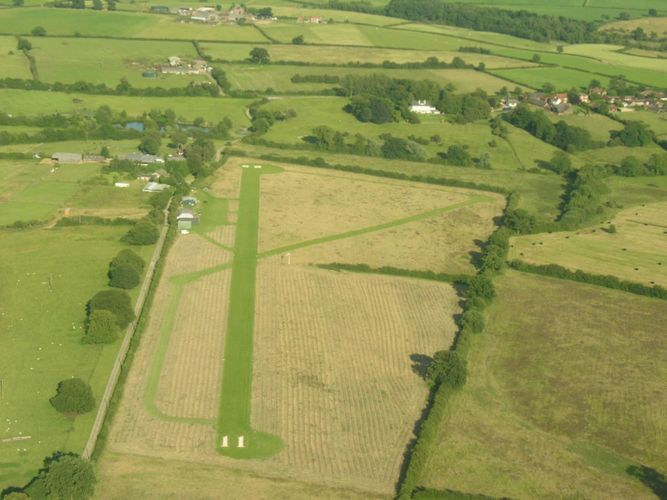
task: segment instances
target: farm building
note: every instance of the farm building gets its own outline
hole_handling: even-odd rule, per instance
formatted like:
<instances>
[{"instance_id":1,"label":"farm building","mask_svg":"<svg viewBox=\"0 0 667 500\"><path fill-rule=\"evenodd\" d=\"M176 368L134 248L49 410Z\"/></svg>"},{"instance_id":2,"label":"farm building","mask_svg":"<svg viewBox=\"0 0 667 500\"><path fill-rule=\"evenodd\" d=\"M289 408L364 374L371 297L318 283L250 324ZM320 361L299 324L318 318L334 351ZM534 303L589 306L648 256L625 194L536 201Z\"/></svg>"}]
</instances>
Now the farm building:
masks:
<instances>
[{"instance_id":1,"label":"farm building","mask_svg":"<svg viewBox=\"0 0 667 500\"><path fill-rule=\"evenodd\" d=\"M96 163L100 163L108 161L106 160L108 159L103 156L99 155L83 155L83 162Z\"/></svg>"},{"instance_id":2,"label":"farm building","mask_svg":"<svg viewBox=\"0 0 667 500\"><path fill-rule=\"evenodd\" d=\"M131 153L124 155L121 159L132 161L142 164L164 163L163 159L155 155L146 154L142 153Z\"/></svg>"},{"instance_id":3,"label":"farm building","mask_svg":"<svg viewBox=\"0 0 667 500\"><path fill-rule=\"evenodd\" d=\"M79 153L56 152L52 154L51 158L55 161L60 164L78 164L82 163L82 155Z\"/></svg>"},{"instance_id":4,"label":"farm building","mask_svg":"<svg viewBox=\"0 0 667 500\"><path fill-rule=\"evenodd\" d=\"M180 57L176 56L171 56L169 57L168 58L168 62L170 66L175 67L181 65L181 61Z\"/></svg>"},{"instance_id":5,"label":"farm building","mask_svg":"<svg viewBox=\"0 0 667 500\"><path fill-rule=\"evenodd\" d=\"M419 114L439 114L439 112L436 108L426 101L421 100L412 103L410 107L410 111Z\"/></svg>"},{"instance_id":6,"label":"farm building","mask_svg":"<svg viewBox=\"0 0 667 500\"><path fill-rule=\"evenodd\" d=\"M170 186L166 184L162 184L154 182L148 182L141 191L146 192L155 193L165 191Z\"/></svg>"},{"instance_id":7,"label":"farm building","mask_svg":"<svg viewBox=\"0 0 667 500\"><path fill-rule=\"evenodd\" d=\"M196 214L192 208L182 208L177 217L178 230L191 230L192 226L200 222L199 216Z\"/></svg>"}]
</instances>

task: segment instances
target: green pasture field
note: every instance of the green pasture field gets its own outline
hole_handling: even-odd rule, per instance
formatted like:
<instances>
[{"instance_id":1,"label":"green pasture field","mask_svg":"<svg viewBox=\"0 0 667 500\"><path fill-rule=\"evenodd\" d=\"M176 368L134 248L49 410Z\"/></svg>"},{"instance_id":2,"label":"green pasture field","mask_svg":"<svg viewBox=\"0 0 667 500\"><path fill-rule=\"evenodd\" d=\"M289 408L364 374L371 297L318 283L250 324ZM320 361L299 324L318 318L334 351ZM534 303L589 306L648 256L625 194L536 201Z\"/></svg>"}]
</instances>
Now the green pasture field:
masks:
<instances>
[{"instance_id":1,"label":"green pasture field","mask_svg":"<svg viewBox=\"0 0 667 500\"><path fill-rule=\"evenodd\" d=\"M594 77L604 85L608 85L609 79L605 77L577 70L554 67L541 67L539 68L506 69L490 70L490 74L510 80L519 84L531 87L535 89L539 89L546 83L550 83L555 86L557 90L565 91L573 88L586 87Z\"/></svg>"},{"instance_id":2,"label":"green pasture field","mask_svg":"<svg viewBox=\"0 0 667 500\"><path fill-rule=\"evenodd\" d=\"M641 147L632 147L618 146L606 147L598 149L593 149L577 153L577 155L583 162L598 163L617 164L625 158L629 156L633 156L641 161L645 162L654 154L660 154L665 152L658 146L652 143L652 145Z\"/></svg>"},{"instance_id":3,"label":"green pasture field","mask_svg":"<svg viewBox=\"0 0 667 500\"><path fill-rule=\"evenodd\" d=\"M319 9L315 8L301 8L292 3L288 5L273 6L273 14L280 19L285 18L294 18L314 16L320 16L325 22L331 19L336 23L350 23L383 26L395 24L401 20L392 17L347 11Z\"/></svg>"},{"instance_id":4,"label":"green pasture field","mask_svg":"<svg viewBox=\"0 0 667 500\"><path fill-rule=\"evenodd\" d=\"M651 70L662 72L664 77L665 66L667 61L655 58L638 56L630 53L623 52L624 47L617 45L590 44L565 45L565 53L587 57L592 57L606 64ZM630 78L632 75L625 75Z\"/></svg>"},{"instance_id":5,"label":"green pasture field","mask_svg":"<svg viewBox=\"0 0 667 500\"><path fill-rule=\"evenodd\" d=\"M530 263L541 264L555 263L573 270L579 269L596 274L612 275L649 286L657 284L667 288L667 226L664 215L667 209L667 205L664 201L627 209L620 212L613 218L595 226L571 232L563 232L516 237L512 239L513 246L509 257L524 260ZM618 232L612 234L607 231L610 222L614 224Z\"/></svg>"},{"instance_id":6,"label":"green pasture field","mask_svg":"<svg viewBox=\"0 0 667 500\"><path fill-rule=\"evenodd\" d=\"M544 52L556 52L558 43L554 42L546 43L534 41L500 33L476 31L460 27L434 24L406 23L393 27L397 31L405 31L427 33L432 33L440 36L444 41L449 40L449 43L454 43L466 46L481 46L491 49L492 51L497 50L501 47L506 47Z\"/></svg>"},{"instance_id":7,"label":"green pasture field","mask_svg":"<svg viewBox=\"0 0 667 500\"><path fill-rule=\"evenodd\" d=\"M112 141L108 140L70 141L54 142L34 144L16 144L0 146L0 151L4 152L35 153L39 153L43 157L49 157L56 152L79 152L83 154L99 154L103 146L107 146L112 155L124 154L137 151L139 143L139 139L134 140ZM163 145L161 152L167 151Z\"/></svg>"},{"instance_id":8,"label":"green pasture field","mask_svg":"<svg viewBox=\"0 0 667 500\"><path fill-rule=\"evenodd\" d=\"M272 61L301 62L306 63L329 64L372 63L378 64L388 61L399 63L414 62L422 62L431 57L436 57L441 61L450 62L456 57L462 58L466 63L477 65L482 62L490 69L533 65L526 62L498 56L469 53L463 53L456 51L436 51L409 49L389 49L370 47L356 47L313 45L274 44L265 47L268 51ZM250 52L257 45L253 44L210 43L206 42L199 44L205 53L213 58L228 61L240 61L247 60Z\"/></svg>"},{"instance_id":9,"label":"green pasture field","mask_svg":"<svg viewBox=\"0 0 667 500\"><path fill-rule=\"evenodd\" d=\"M519 206L531 212L540 214L546 217L555 217L558 213L558 207L561 202L561 196L563 188L563 180L555 175L533 173L517 170L487 170L413 162L402 160L390 160L372 157L329 153L320 151L294 150L277 151L272 149L260 146L252 146L243 144L243 150L251 152L255 156L266 154L276 154L287 157L301 157L311 159L322 158L333 164L352 165L379 171L397 172L409 175L422 175L436 178L455 179L500 187L516 192L520 195Z\"/></svg>"},{"instance_id":10,"label":"green pasture field","mask_svg":"<svg viewBox=\"0 0 667 500\"><path fill-rule=\"evenodd\" d=\"M610 140L610 132L623 129L623 125L618 122L600 114L592 113L586 114L576 112L572 114L560 115L549 112L545 113L553 122L564 121L570 125L580 127L588 131L594 140L606 142Z\"/></svg>"},{"instance_id":11,"label":"green pasture field","mask_svg":"<svg viewBox=\"0 0 667 500\"><path fill-rule=\"evenodd\" d=\"M305 146L303 138L312 134L313 129L324 124L334 129L346 133L351 136L357 133L382 143L381 135L387 133L406 138L411 135L427 140L436 135L441 136L441 145L433 142L423 146L428 158L433 158L440 152L446 151L449 145L466 145L474 158L486 153L490 154L493 168L513 170L529 169L537 166L537 160L551 158L557 149L521 130L513 128L507 141L492 135L488 123L484 121L468 124L453 124L446 121L442 116L422 117L420 124L410 124L406 122L399 122L383 124L362 123L350 114L342 111L348 99L337 97L323 97L317 100L318 104L314 109L312 99L304 96L285 99L277 99L267 104L265 109L274 110L294 109L298 117L276 123L263 137L270 141L299 146ZM496 147L489 147L490 141L495 141Z\"/></svg>"},{"instance_id":12,"label":"green pasture field","mask_svg":"<svg viewBox=\"0 0 667 500\"><path fill-rule=\"evenodd\" d=\"M295 74L308 75L334 75L342 77L346 75L360 75L381 74L391 78L418 80L430 80L442 85L452 84L458 92L470 92L480 88L486 92L493 93L508 85L508 82L490 75L472 70L444 69L390 69L346 67L346 68L310 66L231 64L224 64L223 67L233 88L241 90L254 90L263 91L270 87L276 92L312 92L339 86L337 84L315 83L292 83L291 79Z\"/></svg>"},{"instance_id":13,"label":"green pasture field","mask_svg":"<svg viewBox=\"0 0 667 500\"><path fill-rule=\"evenodd\" d=\"M17 50L17 43L16 38L8 36L0 36L0 78L9 77L31 79L32 77L28 60L21 51Z\"/></svg>"},{"instance_id":14,"label":"green pasture field","mask_svg":"<svg viewBox=\"0 0 667 500\"><path fill-rule=\"evenodd\" d=\"M631 466L643 466L656 471L665 471L667 456L662 437L667 431L667 396L662 389L667 372L663 360L667 352L658 327L667 321L667 310L664 301L588 285L508 271L495 281L498 296L488 311L487 328L481 336L475 338L468 362L468 380L462 391L453 396L446 410L420 482L420 486L507 498L654 498L651 489L631 474Z\"/></svg>"},{"instance_id":15,"label":"green pasture field","mask_svg":"<svg viewBox=\"0 0 667 500\"><path fill-rule=\"evenodd\" d=\"M657 113L649 111L637 111L633 112L620 114L621 119L629 121L640 121L645 123L656 135L658 139L667 139L667 113Z\"/></svg>"},{"instance_id":16,"label":"green pasture field","mask_svg":"<svg viewBox=\"0 0 667 500\"><path fill-rule=\"evenodd\" d=\"M96 292L106 287L108 263L115 254L126 246L120 243L120 237L127 231L127 227L82 226L69 228L38 229L18 231L0 231L0 287L2 294L0 333L4 345L12 347L0 350L3 385L0 413L2 417L1 439L30 436L24 441L0 443L0 489L13 485L22 485L35 475L45 457L58 450L82 453L95 415L94 411L74 419L60 415L51 407L48 400L54 395L57 383L66 378L79 377L89 382L97 399L102 393L119 344L101 346L83 345L81 341L86 301ZM146 260L150 257L151 247L135 248Z\"/></svg>"},{"instance_id":17,"label":"green pasture field","mask_svg":"<svg viewBox=\"0 0 667 500\"><path fill-rule=\"evenodd\" d=\"M75 193L81 189L81 183L97 174L100 166L94 165L63 165L54 170L51 165L43 165L34 160L0 160L0 175L3 180L0 189L0 226L11 224L16 221L47 220L72 197Z\"/></svg>"},{"instance_id":18,"label":"green pasture field","mask_svg":"<svg viewBox=\"0 0 667 500\"><path fill-rule=\"evenodd\" d=\"M251 42L267 42L266 38L252 26L226 25L207 25L196 23L180 23L175 16L166 16L138 13L85 10L30 8L0 10L0 23L8 33L29 35L34 26L43 26L49 35L74 36L78 33L82 36L122 38L137 38L234 41Z\"/></svg>"},{"instance_id":19,"label":"green pasture field","mask_svg":"<svg viewBox=\"0 0 667 500\"><path fill-rule=\"evenodd\" d=\"M630 178L612 177L607 180L607 184L610 190L609 198L613 200L622 208L636 206L644 204L667 200L667 177L663 176L659 177L642 177Z\"/></svg>"},{"instance_id":20,"label":"green pasture field","mask_svg":"<svg viewBox=\"0 0 667 500\"><path fill-rule=\"evenodd\" d=\"M252 100L248 99L193 97L142 97L94 95L40 91L30 91L7 89L0 89L0 109L8 113L30 115L56 113L67 113L87 110L92 112L102 105L108 105L116 112L125 111L132 116L138 116L153 109L173 109L178 116L188 120L192 120L198 117L202 117L206 120L217 123L226 116L230 118L235 128L245 126L249 123L244 110Z\"/></svg>"},{"instance_id":21,"label":"green pasture field","mask_svg":"<svg viewBox=\"0 0 667 500\"><path fill-rule=\"evenodd\" d=\"M157 78L143 78L142 73L147 70L154 70L155 65L168 65L167 58L171 56L181 57L185 63L191 62L199 57L192 44L187 42L145 41L113 40L69 38L33 37L29 39L33 46L31 53L36 59L40 80L46 82L73 83L79 81L105 84L110 87L115 87L122 78L126 78L134 87L186 87L191 81L200 82L211 81L207 75L161 75Z\"/></svg>"}]
</instances>

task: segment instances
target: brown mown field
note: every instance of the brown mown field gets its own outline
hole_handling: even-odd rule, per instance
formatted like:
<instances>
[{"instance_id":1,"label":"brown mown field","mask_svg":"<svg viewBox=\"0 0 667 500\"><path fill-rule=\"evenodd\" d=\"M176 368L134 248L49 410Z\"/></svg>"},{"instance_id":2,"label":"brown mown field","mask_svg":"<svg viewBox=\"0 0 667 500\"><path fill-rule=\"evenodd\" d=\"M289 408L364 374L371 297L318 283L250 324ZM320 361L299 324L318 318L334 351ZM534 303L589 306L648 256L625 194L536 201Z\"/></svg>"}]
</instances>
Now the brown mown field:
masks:
<instances>
[{"instance_id":1,"label":"brown mown field","mask_svg":"<svg viewBox=\"0 0 667 500\"><path fill-rule=\"evenodd\" d=\"M390 497L394 491L404 453L425 402L427 387L415 367L437 351L450 347L456 327L453 318L460 310L455 289L446 283L386 276L325 271L308 265L288 264L278 255L260 260L257 275L253 377L252 427L281 437L285 448L269 459L236 460L216 454L216 421L224 356L224 344L230 271L218 267L229 262L233 255L194 233L176 238L158 288L99 467L101 498L163 498L185 490L187 498L218 498L222 491L254 498L361 498ZM269 248L374 225L467 200L475 192L380 180L352 175L313 175L306 169L288 167L286 171L261 177L260 239ZM438 240L445 255L449 245L462 249L461 262L473 248L474 229L482 240L491 228L490 218L501 209L496 199L461 211L467 225L468 239L461 245L451 233L441 240L429 239L429 234L456 224L436 216L433 224L407 230L423 232L422 246ZM255 162L236 158L220 169L210 188L211 195L238 200L239 164ZM406 257L411 247L397 251L390 239L407 237L402 233L379 234L378 252ZM234 226L218 226L206 236L230 248L234 245ZM214 272L200 275L195 281L180 285L180 276L213 268ZM156 369L155 357L169 335L161 371ZM168 478L162 483L146 478L153 470ZM181 285L182 290L176 311L169 309ZM146 391L157 378L154 400ZM426 267L431 252L419 262Z\"/></svg>"}]
</instances>

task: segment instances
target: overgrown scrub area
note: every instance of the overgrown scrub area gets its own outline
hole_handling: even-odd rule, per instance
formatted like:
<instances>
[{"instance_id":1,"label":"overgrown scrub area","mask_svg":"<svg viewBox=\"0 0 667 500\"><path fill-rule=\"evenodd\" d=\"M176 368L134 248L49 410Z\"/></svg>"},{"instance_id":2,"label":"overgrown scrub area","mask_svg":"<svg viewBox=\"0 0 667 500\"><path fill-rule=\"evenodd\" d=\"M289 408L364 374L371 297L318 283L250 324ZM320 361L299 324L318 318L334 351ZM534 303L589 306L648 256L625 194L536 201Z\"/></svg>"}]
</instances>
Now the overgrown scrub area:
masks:
<instances>
[{"instance_id":1,"label":"overgrown scrub area","mask_svg":"<svg viewBox=\"0 0 667 500\"><path fill-rule=\"evenodd\" d=\"M508 271L496 281L497 298L489 309L485 333L474 338L468 364L468 378L465 389L452 397L434 434L434 438L419 485L440 490L452 490L473 494L514 497L531 490L535 496L579 494L648 498L661 492L660 475L666 460L664 449L654 437L664 432L664 419L659 418L667 402L653 390L661 384L665 371L654 363L664 354L665 344L660 341L656 325L665 320L663 301L579 283ZM613 314L617 302L627 305L623 315ZM597 384L605 390L593 390Z\"/></svg>"}]
</instances>

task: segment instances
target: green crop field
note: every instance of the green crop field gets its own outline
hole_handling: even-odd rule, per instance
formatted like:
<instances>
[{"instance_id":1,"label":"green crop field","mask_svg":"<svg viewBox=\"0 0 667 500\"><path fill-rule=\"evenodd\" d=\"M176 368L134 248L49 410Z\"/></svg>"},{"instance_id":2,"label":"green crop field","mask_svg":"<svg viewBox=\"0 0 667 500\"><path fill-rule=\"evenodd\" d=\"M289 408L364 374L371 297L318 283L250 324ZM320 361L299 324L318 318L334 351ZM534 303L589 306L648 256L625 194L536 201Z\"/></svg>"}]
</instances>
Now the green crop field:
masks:
<instances>
[{"instance_id":1,"label":"green crop field","mask_svg":"<svg viewBox=\"0 0 667 500\"><path fill-rule=\"evenodd\" d=\"M115 87L121 78L126 78L134 87L185 87L191 82L201 82L210 81L206 75L158 75L158 78L143 78L142 73L147 70L154 71L156 65L168 65L167 58L171 56L177 56L187 63L199 58L192 44L184 42L111 40L95 39L35 37L31 39L33 47L31 53L35 58L40 79L45 82L73 83L79 81L105 84L110 87Z\"/></svg>"},{"instance_id":2,"label":"green crop field","mask_svg":"<svg viewBox=\"0 0 667 500\"><path fill-rule=\"evenodd\" d=\"M587 86L592 79L596 79L604 85L608 84L609 80L608 78L578 70L555 67L542 67L538 68L506 69L493 70L489 73L510 80L519 84L531 87L535 89L539 89L546 83L550 83L555 86L557 90L566 91L572 88L582 88Z\"/></svg>"},{"instance_id":3,"label":"green crop field","mask_svg":"<svg viewBox=\"0 0 667 500\"><path fill-rule=\"evenodd\" d=\"M248 99L189 97L148 97L110 96L15 90L1 89L0 94L0 108L5 112L17 114L23 113L30 114L66 113L85 110L94 111L100 106L105 104L118 111L125 111L132 116L138 116L153 109L173 109L177 115L189 120L199 117L216 122L227 116L231 119L235 127L246 126L248 122L245 112L245 107L252 101Z\"/></svg>"},{"instance_id":4,"label":"green crop field","mask_svg":"<svg viewBox=\"0 0 667 500\"><path fill-rule=\"evenodd\" d=\"M511 272L497 280L498 297L489 311L486 331L476 339L469 361L469 380L462 392L454 396L446 412L420 482L422 486L502 497L599 497L651 498L651 490L630 474L632 465L662 471L667 465L664 443L667 403L662 387L667 373L660 359L667 355L666 344L660 338L658 326L667 320L667 309L662 301L591 286ZM620 315L616 304L624 305Z\"/></svg>"}]
</instances>

